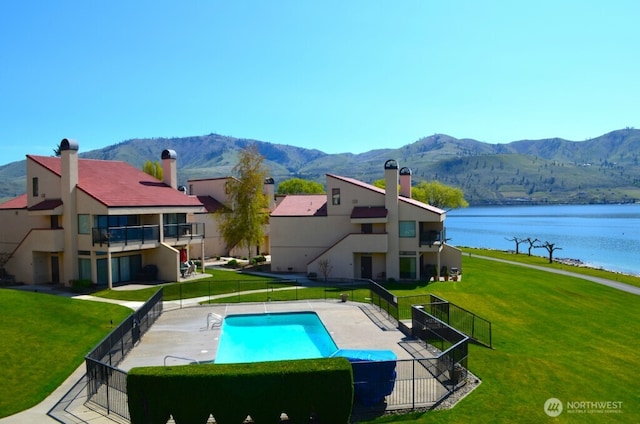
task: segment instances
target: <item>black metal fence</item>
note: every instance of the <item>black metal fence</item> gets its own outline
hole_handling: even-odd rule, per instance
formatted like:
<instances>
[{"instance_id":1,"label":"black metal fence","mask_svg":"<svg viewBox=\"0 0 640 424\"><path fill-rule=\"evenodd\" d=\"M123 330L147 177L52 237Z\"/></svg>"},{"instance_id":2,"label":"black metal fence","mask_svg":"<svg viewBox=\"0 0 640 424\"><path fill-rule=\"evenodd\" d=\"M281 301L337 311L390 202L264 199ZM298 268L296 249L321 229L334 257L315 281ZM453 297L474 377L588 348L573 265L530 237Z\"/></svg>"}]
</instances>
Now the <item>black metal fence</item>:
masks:
<instances>
[{"instance_id":1,"label":"black metal fence","mask_svg":"<svg viewBox=\"0 0 640 424\"><path fill-rule=\"evenodd\" d=\"M455 390L458 384L466 375L469 337L452 326L427 312L421 304L425 299L425 295L398 297L373 281L370 285L371 289L372 303L384 310L398 322L398 326L406 332L410 332L411 336L422 341L428 346L432 346L438 349L440 353L433 359L418 360L432 376L451 391ZM411 326L402 323L405 318L407 306L411 312ZM408 307L409 303L414 305Z\"/></svg>"},{"instance_id":2,"label":"black metal fence","mask_svg":"<svg viewBox=\"0 0 640 424\"><path fill-rule=\"evenodd\" d=\"M434 316L462 332L477 342L491 348L492 346L492 335L491 322L455 304L449 302L435 295L431 294L429 303L424 305L430 312Z\"/></svg>"},{"instance_id":3,"label":"black metal fence","mask_svg":"<svg viewBox=\"0 0 640 424\"><path fill-rule=\"evenodd\" d=\"M127 373L116 367L162 313L163 306L162 302L163 292L161 288L140 308L121 323L99 344L85 357L86 369L87 404L96 406L110 414L114 414L128 420L129 416L127 399L126 380Z\"/></svg>"},{"instance_id":4,"label":"black metal fence","mask_svg":"<svg viewBox=\"0 0 640 424\"><path fill-rule=\"evenodd\" d=\"M419 357L414 359L390 361L394 368L393 377L382 381L354 381L354 390L362 392L362 385L376 393L388 393L384 398L383 409L390 410L431 407L442 401L462 383L466 375L469 338L442 319L448 307L449 319L452 309L449 303L439 298L425 299L425 295L418 296L398 297L376 283L369 281L323 281L311 286L292 282L272 281L261 287L254 287L265 300L279 299L279 291L289 291L288 301L292 293L297 299L299 290L320 289L320 298L357 300L373 304L401 329L400 320L406 321L408 309L410 323L406 323L405 332L410 324L411 336L439 350L433 357ZM114 415L128 422L129 418L126 384L126 373L116 367L162 313L163 290L161 289L137 311L120 324L98 345L86 357L86 405L99 412ZM357 400L354 404L354 415L363 416L372 408ZM245 294L251 283L238 282L238 297L233 293L228 301L240 300L240 292ZM180 289L180 296L193 297L193 291ZM406 307L414 302L428 306ZM299 293L299 299L309 298L306 293ZM353 362L354 367L367 367Z\"/></svg>"}]
</instances>

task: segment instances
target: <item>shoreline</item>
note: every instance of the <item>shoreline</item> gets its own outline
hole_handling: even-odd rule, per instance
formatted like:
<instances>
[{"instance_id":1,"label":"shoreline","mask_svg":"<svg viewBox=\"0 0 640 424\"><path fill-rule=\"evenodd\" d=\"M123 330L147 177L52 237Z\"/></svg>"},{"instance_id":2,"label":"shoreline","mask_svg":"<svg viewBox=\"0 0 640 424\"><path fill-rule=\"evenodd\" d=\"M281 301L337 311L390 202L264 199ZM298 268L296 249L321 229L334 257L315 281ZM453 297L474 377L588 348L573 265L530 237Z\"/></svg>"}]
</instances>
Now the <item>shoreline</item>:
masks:
<instances>
[{"instance_id":1,"label":"shoreline","mask_svg":"<svg viewBox=\"0 0 640 424\"><path fill-rule=\"evenodd\" d=\"M594 265L576 258L558 257L560 258L553 258L553 262L564 265L580 268L584 268L606 272L614 274L627 276L640 278L640 272L636 273L630 272L625 272ZM510 249L506 250L484 247L460 246L453 246L459 248L475 249L492 251L515 255L516 255L515 250ZM517 255L529 256L547 260L548 265L548 258L547 256L524 253L521 252Z\"/></svg>"}]
</instances>

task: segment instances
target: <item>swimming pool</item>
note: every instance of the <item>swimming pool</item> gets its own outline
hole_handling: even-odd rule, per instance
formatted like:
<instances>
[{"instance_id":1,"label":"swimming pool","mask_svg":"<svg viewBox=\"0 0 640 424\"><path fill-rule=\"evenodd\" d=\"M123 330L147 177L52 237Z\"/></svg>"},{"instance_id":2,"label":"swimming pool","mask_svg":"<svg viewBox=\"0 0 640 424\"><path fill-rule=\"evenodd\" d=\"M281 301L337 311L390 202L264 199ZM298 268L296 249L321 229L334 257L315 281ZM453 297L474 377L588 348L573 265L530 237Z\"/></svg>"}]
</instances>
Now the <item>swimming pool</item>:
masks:
<instances>
[{"instance_id":1,"label":"swimming pool","mask_svg":"<svg viewBox=\"0 0 640 424\"><path fill-rule=\"evenodd\" d=\"M234 363L305 359L329 357L336 352L338 348L322 322L315 312L287 312L285 313L243 314L226 316L223 323L216 356L215 363Z\"/></svg>"}]
</instances>

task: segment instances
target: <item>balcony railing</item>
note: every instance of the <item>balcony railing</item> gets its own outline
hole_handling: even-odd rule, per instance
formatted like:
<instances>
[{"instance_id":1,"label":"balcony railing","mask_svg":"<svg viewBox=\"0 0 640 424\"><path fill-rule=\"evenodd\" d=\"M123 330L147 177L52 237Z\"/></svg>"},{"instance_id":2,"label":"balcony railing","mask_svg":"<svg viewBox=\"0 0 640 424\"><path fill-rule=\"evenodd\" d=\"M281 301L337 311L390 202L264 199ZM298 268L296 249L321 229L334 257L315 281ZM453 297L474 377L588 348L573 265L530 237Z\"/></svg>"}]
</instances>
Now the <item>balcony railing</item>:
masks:
<instances>
[{"instance_id":1,"label":"balcony railing","mask_svg":"<svg viewBox=\"0 0 640 424\"><path fill-rule=\"evenodd\" d=\"M110 246L115 244L120 245L126 245L132 243L140 243L159 242L159 225L143 225L141 226L104 227L93 227L92 232L93 244L103 246L103 245Z\"/></svg>"},{"instance_id":2,"label":"balcony railing","mask_svg":"<svg viewBox=\"0 0 640 424\"><path fill-rule=\"evenodd\" d=\"M196 238L204 238L204 223L182 223L180 224L166 224L163 226L164 238L167 239L169 238L178 240L188 240Z\"/></svg>"},{"instance_id":3,"label":"balcony railing","mask_svg":"<svg viewBox=\"0 0 640 424\"><path fill-rule=\"evenodd\" d=\"M420 232L420 246L426 245L431 246L435 244L440 244L446 241L446 234L445 230L440 231L438 230L424 230Z\"/></svg>"}]
</instances>

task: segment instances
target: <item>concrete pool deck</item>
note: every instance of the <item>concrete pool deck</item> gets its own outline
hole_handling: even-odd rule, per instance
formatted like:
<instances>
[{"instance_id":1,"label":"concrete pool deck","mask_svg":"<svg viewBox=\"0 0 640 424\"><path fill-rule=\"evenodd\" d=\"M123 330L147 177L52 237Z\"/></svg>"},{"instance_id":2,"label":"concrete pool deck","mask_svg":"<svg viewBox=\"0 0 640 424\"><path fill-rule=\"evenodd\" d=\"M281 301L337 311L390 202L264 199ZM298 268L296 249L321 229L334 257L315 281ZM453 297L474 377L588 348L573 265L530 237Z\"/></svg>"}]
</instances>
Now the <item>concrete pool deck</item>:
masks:
<instances>
[{"instance_id":1,"label":"concrete pool deck","mask_svg":"<svg viewBox=\"0 0 640 424\"><path fill-rule=\"evenodd\" d=\"M370 305L353 302L343 302L332 300L319 300L317 301L298 301L192 306L164 311L139 342L118 367L126 371L141 366L183 365L195 361L202 362L215 360L221 328L217 325L208 328L208 314L212 313L222 317L233 314L312 311L317 313L339 349L380 349L393 351L399 359L409 359L413 357L406 348L407 344L416 345L415 341L409 339L389 322L384 315ZM425 350L424 355L432 356Z\"/></svg>"}]
</instances>

